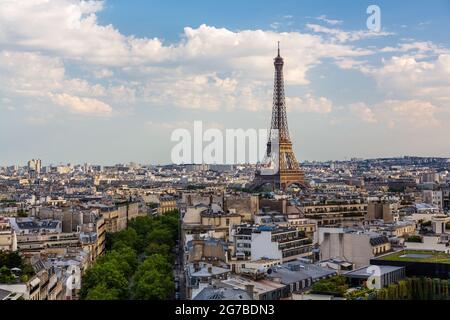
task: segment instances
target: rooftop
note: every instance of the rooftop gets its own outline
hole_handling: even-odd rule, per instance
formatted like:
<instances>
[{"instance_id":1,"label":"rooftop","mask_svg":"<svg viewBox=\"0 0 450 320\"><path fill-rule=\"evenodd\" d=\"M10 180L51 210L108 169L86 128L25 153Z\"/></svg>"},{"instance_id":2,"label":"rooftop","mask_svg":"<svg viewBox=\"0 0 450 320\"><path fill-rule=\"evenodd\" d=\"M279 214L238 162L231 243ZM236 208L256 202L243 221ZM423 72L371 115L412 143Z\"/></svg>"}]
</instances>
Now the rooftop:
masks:
<instances>
[{"instance_id":1,"label":"rooftop","mask_svg":"<svg viewBox=\"0 0 450 320\"><path fill-rule=\"evenodd\" d=\"M233 288L215 288L209 287L202 290L193 300L252 300L253 297L250 297L249 295L245 290Z\"/></svg>"},{"instance_id":2,"label":"rooftop","mask_svg":"<svg viewBox=\"0 0 450 320\"><path fill-rule=\"evenodd\" d=\"M428 251L408 250L404 250L406 251L401 251L379 257L378 260L391 261L415 262L430 263L439 263L450 264L450 255L442 252Z\"/></svg>"},{"instance_id":3,"label":"rooftop","mask_svg":"<svg viewBox=\"0 0 450 320\"><path fill-rule=\"evenodd\" d=\"M369 268L368 267L364 267L364 268L359 269L345 273L345 276L354 277L368 278L372 273L368 273ZM381 275L384 275L392 272L395 271L403 269L405 267L385 266L376 266L380 269Z\"/></svg>"},{"instance_id":4,"label":"rooftop","mask_svg":"<svg viewBox=\"0 0 450 320\"><path fill-rule=\"evenodd\" d=\"M4 300L13 292L11 292L7 290L0 289L0 300Z\"/></svg>"}]
</instances>

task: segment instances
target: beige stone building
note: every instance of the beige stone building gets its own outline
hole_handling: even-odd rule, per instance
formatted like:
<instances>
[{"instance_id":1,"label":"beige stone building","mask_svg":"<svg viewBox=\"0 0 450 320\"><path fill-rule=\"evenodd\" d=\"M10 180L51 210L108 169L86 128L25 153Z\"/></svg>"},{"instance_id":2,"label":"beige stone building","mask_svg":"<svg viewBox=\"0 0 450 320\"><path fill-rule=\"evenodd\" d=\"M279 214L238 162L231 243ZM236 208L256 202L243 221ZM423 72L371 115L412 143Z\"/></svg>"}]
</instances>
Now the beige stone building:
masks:
<instances>
[{"instance_id":1,"label":"beige stone building","mask_svg":"<svg viewBox=\"0 0 450 320\"><path fill-rule=\"evenodd\" d=\"M356 268L361 268L370 264L370 260L380 255L387 253L391 251L391 245L387 237L372 233L368 233L349 231L342 229L322 228L319 230L320 238L321 260L328 260L338 258L354 264Z\"/></svg>"},{"instance_id":2,"label":"beige stone building","mask_svg":"<svg viewBox=\"0 0 450 320\"><path fill-rule=\"evenodd\" d=\"M318 227L325 226L341 225L344 226L352 226L359 223L362 223L367 213L367 204L355 202L356 203L335 203L321 204L307 205L300 208L305 217L317 221Z\"/></svg>"},{"instance_id":3,"label":"beige stone building","mask_svg":"<svg viewBox=\"0 0 450 320\"><path fill-rule=\"evenodd\" d=\"M169 212L171 212L177 210L177 202L175 198L171 196L161 196L159 200L159 206L157 210L157 212L159 215L163 215Z\"/></svg>"},{"instance_id":4,"label":"beige stone building","mask_svg":"<svg viewBox=\"0 0 450 320\"><path fill-rule=\"evenodd\" d=\"M368 205L367 214L366 219L370 221L377 220L382 220L387 223L396 221L396 216L398 212L398 204L390 202L370 202Z\"/></svg>"},{"instance_id":5,"label":"beige stone building","mask_svg":"<svg viewBox=\"0 0 450 320\"><path fill-rule=\"evenodd\" d=\"M16 251L17 249L17 239L16 234L13 229L12 229L8 219L1 217L0 218L0 251Z\"/></svg>"},{"instance_id":6,"label":"beige stone building","mask_svg":"<svg viewBox=\"0 0 450 320\"><path fill-rule=\"evenodd\" d=\"M239 194L237 195L226 195L224 203L224 210L225 212L229 211L241 215L243 222L250 222L253 220L253 216L258 213L259 209L259 196L250 195L244 194Z\"/></svg>"},{"instance_id":7,"label":"beige stone building","mask_svg":"<svg viewBox=\"0 0 450 320\"><path fill-rule=\"evenodd\" d=\"M119 232L126 229L128 225L128 222L138 217L139 215L139 207L138 203L132 203L124 202L112 207L105 208L101 211L105 222L106 232L110 233L114 233Z\"/></svg>"}]
</instances>

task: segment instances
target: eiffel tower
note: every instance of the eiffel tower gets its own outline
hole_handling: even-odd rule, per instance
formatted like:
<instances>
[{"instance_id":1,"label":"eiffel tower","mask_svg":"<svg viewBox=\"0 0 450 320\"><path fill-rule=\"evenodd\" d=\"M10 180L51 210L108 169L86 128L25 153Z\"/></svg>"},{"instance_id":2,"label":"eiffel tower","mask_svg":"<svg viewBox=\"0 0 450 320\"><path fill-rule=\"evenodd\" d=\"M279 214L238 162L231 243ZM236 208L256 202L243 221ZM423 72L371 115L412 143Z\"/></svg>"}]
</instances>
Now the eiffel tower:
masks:
<instances>
[{"instance_id":1,"label":"eiffel tower","mask_svg":"<svg viewBox=\"0 0 450 320\"><path fill-rule=\"evenodd\" d=\"M252 186L255 189L260 188L265 185L271 185L274 190L285 190L293 185L297 185L303 188L308 188L303 170L302 171L294 153L292 144L289 133L286 108L283 71L284 65L284 60L280 54L280 43L278 43L278 55L274 60L275 72L275 76L272 118L270 135L268 140L266 157L262 164L258 166Z\"/></svg>"}]
</instances>

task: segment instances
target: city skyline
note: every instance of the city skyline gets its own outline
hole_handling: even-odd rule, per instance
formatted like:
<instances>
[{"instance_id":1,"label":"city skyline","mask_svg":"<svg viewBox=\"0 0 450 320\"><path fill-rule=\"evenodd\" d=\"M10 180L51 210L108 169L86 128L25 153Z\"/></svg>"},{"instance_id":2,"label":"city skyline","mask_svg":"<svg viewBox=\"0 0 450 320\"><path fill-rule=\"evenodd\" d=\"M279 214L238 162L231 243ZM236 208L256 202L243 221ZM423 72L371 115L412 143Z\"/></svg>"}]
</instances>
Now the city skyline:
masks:
<instances>
[{"instance_id":1,"label":"city skyline","mask_svg":"<svg viewBox=\"0 0 450 320\"><path fill-rule=\"evenodd\" d=\"M242 1L180 0L0 0L0 304L18 309L15 302L60 301L54 305L103 301L119 306L135 300L172 319L193 318L253 317L283 319L294 313L297 303L320 302L365 303L372 301L450 301L450 65L450 0L411 1L365 0L340 1L322 0ZM30 317L42 312L30 307Z\"/></svg>"},{"instance_id":2,"label":"city skyline","mask_svg":"<svg viewBox=\"0 0 450 320\"><path fill-rule=\"evenodd\" d=\"M448 18L450 6L446 1L432 1L434 5L417 3L378 1L382 15L382 30L377 34L366 27L368 1L356 1L342 9L339 4L286 1L276 6L252 1L239 5L239 12L235 12L236 2L218 4L196 1L186 4L137 1L131 5L118 1L32 1L4 2L0 4L0 81L0 144L2 151L0 166L25 163L31 158L40 158L46 163L93 163L97 164L130 163L170 164L171 133L174 129L191 127L194 121L201 120L209 127L221 129L268 129L271 111L273 78L273 57L280 40L286 64L286 98L292 139L299 162L390 157L413 156L450 157L447 140L450 130L445 124L450 120L450 42L442 31L450 29Z\"/></svg>"},{"instance_id":3,"label":"city skyline","mask_svg":"<svg viewBox=\"0 0 450 320\"><path fill-rule=\"evenodd\" d=\"M71 161L65 162L53 162L49 160L34 158L28 160L23 163L11 163L0 166L1 167L8 167L17 166L23 168L29 168L29 161L41 161L42 168L47 167L67 166L69 165L75 167L87 165L90 166L113 167L118 166L128 166L131 164L140 166L161 167L168 167L173 166L177 167L194 166L202 166L202 165L215 167L244 166L252 166L256 167L256 164L243 163L231 164L233 165L226 164L222 165L218 164L194 163L188 163L179 165L171 163L150 163L130 161L124 162L97 163L93 162L75 162ZM403 155L405 156L393 157L363 158L356 157L352 158L337 160L339 159L332 159L320 161L318 160L313 160L299 161L300 165L309 164L345 163L351 162L372 161L391 160L414 159L430 160L435 159L445 160L446 158L450 163L450 158L446 157L432 157L434 156L425 157L410 155Z\"/></svg>"}]
</instances>

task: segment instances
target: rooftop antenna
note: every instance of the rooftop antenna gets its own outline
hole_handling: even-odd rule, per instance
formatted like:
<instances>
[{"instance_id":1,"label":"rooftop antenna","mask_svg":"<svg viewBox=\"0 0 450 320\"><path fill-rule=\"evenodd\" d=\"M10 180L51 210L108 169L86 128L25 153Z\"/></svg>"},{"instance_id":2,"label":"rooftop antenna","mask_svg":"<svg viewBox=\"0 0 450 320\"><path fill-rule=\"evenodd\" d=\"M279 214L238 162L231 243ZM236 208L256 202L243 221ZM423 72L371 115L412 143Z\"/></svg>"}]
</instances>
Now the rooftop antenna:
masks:
<instances>
[{"instance_id":1,"label":"rooftop antenna","mask_svg":"<svg viewBox=\"0 0 450 320\"><path fill-rule=\"evenodd\" d=\"M278 57L280 57L280 41L278 41Z\"/></svg>"}]
</instances>

